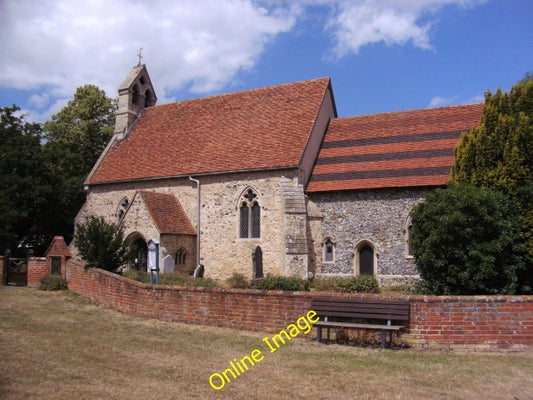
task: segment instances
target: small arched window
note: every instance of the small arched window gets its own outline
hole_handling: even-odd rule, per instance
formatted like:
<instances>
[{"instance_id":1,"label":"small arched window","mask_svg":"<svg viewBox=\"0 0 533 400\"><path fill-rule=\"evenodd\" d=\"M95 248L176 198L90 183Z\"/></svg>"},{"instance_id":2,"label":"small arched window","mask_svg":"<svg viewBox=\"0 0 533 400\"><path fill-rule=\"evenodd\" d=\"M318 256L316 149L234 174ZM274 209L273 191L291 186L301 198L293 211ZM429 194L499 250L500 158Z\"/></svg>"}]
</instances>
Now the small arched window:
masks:
<instances>
[{"instance_id":1,"label":"small arched window","mask_svg":"<svg viewBox=\"0 0 533 400\"><path fill-rule=\"evenodd\" d=\"M186 263L186 257L187 253L185 249L184 248L180 248L176 253L175 261L175 265L180 266L184 266Z\"/></svg>"},{"instance_id":2,"label":"small arched window","mask_svg":"<svg viewBox=\"0 0 533 400\"><path fill-rule=\"evenodd\" d=\"M152 104L152 97L151 92L148 88L145 92L145 107L150 107Z\"/></svg>"},{"instance_id":3,"label":"small arched window","mask_svg":"<svg viewBox=\"0 0 533 400\"><path fill-rule=\"evenodd\" d=\"M414 225L412 224L411 223L408 227L408 245L407 247L408 251L408 255L409 257L413 257L414 255L414 248L411 240L414 229Z\"/></svg>"},{"instance_id":4,"label":"small arched window","mask_svg":"<svg viewBox=\"0 0 533 400\"><path fill-rule=\"evenodd\" d=\"M129 205L129 201L128 198L125 198L121 200L117 208L117 212L116 214L118 222L120 222L123 218Z\"/></svg>"},{"instance_id":5,"label":"small arched window","mask_svg":"<svg viewBox=\"0 0 533 400\"><path fill-rule=\"evenodd\" d=\"M329 262L334 262L335 256L335 245L331 238L326 238L323 245L323 258L324 262L328 263Z\"/></svg>"},{"instance_id":6,"label":"small arched window","mask_svg":"<svg viewBox=\"0 0 533 400\"><path fill-rule=\"evenodd\" d=\"M260 238L260 215L261 213L259 204L257 199L257 195L252 189L248 189L243 195L240 201L239 210L240 221L239 228L239 238Z\"/></svg>"},{"instance_id":7,"label":"small arched window","mask_svg":"<svg viewBox=\"0 0 533 400\"><path fill-rule=\"evenodd\" d=\"M409 216L404 226L405 250L405 256L408 258L412 258L414 254L414 250L411 239L415 228L412 221L411 217Z\"/></svg>"},{"instance_id":8,"label":"small arched window","mask_svg":"<svg viewBox=\"0 0 533 400\"><path fill-rule=\"evenodd\" d=\"M132 92L132 103L136 105L138 103L139 99L139 91L137 85L134 85Z\"/></svg>"}]
</instances>

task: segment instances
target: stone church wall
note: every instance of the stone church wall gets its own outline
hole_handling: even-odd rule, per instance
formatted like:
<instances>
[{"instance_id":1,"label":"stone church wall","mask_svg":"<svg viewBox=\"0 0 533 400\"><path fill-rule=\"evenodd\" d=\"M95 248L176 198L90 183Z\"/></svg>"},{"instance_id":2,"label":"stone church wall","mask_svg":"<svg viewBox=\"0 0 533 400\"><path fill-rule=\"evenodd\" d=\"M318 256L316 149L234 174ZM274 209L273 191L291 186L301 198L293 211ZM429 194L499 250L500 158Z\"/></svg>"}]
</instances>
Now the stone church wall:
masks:
<instances>
[{"instance_id":1,"label":"stone church wall","mask_svg":"<svg viewBox=\"0 0 533 400\"><path fill-rule=\"evenodd\" d=\"M314 256L316 260L316 272L318 276L328 276L332 275L353 276L355 272L355 260L358 244L364 241L372 245L377 255L377 277L381 285L387 286L411 282L419 277L413 258L408 255L407 238L407 231L409 224L409 213L416 204L423 200L423 194L429 189L390 189L319 193L312 193L309 197L321 214L320 222L311 221L314 247ZM335 244L334 261L326 263L323 259L323 243L326 238L330 238Z\"/></svg>"},{"instance_id":2,"label":"stone church wall","mask_svg":"<svg viewBox=\"0 0 533 400\"><path fill-rule=\"evenodd\" d=\"M255 245L261 246L263 254L263 269L265 274L307 276L307 254L300 254L288 248L288 237L300 229L292 227L293 215L287 215L286 194L288 187L296 187L295 193L300 193L301 203L305 204L303 191L298 184L298 169L280 171L270 171L222 174L193 177L200 180L201 192L200 232L201 236L200 253L200 263L205 266L205 277L224 279L230 276L234 272L243 274L248 278L252 278L252 252ZM181 204L193 226L197 226L197 188L195 183L185 177L130 183L119 183L91 186L85 203L76 220L81 221L84 215L91 214L103 216L109 221L118 222L117 212L121 201L127 198L131 203L137 190L145 190L174 194ZM160 265L167 255L174 257L179 242L168 237L161 238L145 207L133 202L124 219L125 236L138 235L147 241L154 237L161 242L160 251ZM239 239L239 201L244 192L250 188L256 192L261 209L261 233L260 238ZM196 258L195 240L187 244L187 253ZM307 243L306 229L298 238ZM294 222L301 225L301 217ZM305 205L303 219L305 226ZM289 267L287 259L292 260Z\"/></svg>"}]
</instances>

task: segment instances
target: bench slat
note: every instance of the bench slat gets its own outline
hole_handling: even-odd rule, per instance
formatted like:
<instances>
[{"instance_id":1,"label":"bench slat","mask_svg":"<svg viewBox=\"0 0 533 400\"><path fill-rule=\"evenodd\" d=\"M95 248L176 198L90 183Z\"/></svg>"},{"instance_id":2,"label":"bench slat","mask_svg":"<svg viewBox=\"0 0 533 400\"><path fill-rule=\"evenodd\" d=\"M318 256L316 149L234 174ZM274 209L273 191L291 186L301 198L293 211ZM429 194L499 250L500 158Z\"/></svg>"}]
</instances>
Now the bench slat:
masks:
<instances>
[{"instance_id":1,"label":"bench slat","mask_svg":"<svg viewBox=\"0 0 533 400\"><path fill-rule=\"evenodd\" d=\"M378 299L374 300L370 299L355 299L345 298L323 297L317 297L312 299L313 302L318 302L322 301L327 302L343 303L354 304L358 304L356 303L363 304L371 303L380 304L396 304L405 305L409 303L404 300L400 300Z\"/></svg>"},{"instance_id":2,"label":"bench slat","mask_svg":"<svg viewBox=\"0 0 533 400\"><path fill-rule=\"evenodd\" d=\"M408 303L407 301L399 300L381 300L359 299L350 299L330 298L319 297L311 300L314 302L334 303L341 304L366 304L371 303L378 304L401 305L407 305Z\"/></svg>"},{"instance_id":3,"label":"bench slat","mask_svg":"<svg viewBox=\"0 0 533 400\"><path fill-rule=\"evenodd\" d=\"M314 311L318 310L325 311L331 310L335 311L340 310L348 312L352 311L357 312L361 311L363 312L368 311L372 311L376 313L383 313L392 312L400 314L405 314L409 312L409 308L392 308L374 307L371 305L345 307L347 306L338 307L334 305L322 306L317 306L314 304L312 304Z\"/></svg>"},{"instance_id":4,"label":"bench slat","mask_svg":"<svg viewBox=\"0 0 533 400\"><path fill-rule=\"evenodd\" d=\"M367 304L363 305L359 304L355 305L347 305L341 304L343 305L329 304L326 305L322 304L314 304L313 302L313 306L318 309L326 310L330 309L357 310L361 310L370 309L378 311L386 311L393 310L399 312L409 312L409 307L392 306L388 306Z\"/></svg>"},{"instance_id":5,"label":"bench slat","mask_svg":"<svg viewBox=\"0 0 533 400\"><path fill-rule=\"evenodd\" d=\"M340 327L353 328L368 329L387 330L396 331L406 327L405 326L399 325L394 325L372 324L351 323L343 322L317 321L319 322L314 323L314 326L333 327Z\"/></svg>"},{"instance_id":6,"label":"bench slat","mask_svg":"<svg viewBox=\"0 0 533 400\"><path fill-rule=\"evenodd\" d=\"M397 314L405 314L409 313L409 308L387 307L374 307L370 304L363 306L341 307L337 307L334 305L322 306L314 304L313 310L327 311L330 310L336 311L338 310L359 312L358 311L366 312L364 311L372 311L376 313L385 313L393 311Z\"/></svg>"},{"instance_id":7,"label":"bench slat","mask_svg":"<svg viewBox=\"0 0 533 400\"><path fill-rule=\"evenodd\" d=\"M369 319L382 320L389 321L387 320L402 321L408 321L408 316L393 314L385 314L387 315L382 314L364 313L353 313L333 312L323 313L317 312L317 315L321 316L334 317L344 318L363 319Z\"/></svg>"}]
</instances>

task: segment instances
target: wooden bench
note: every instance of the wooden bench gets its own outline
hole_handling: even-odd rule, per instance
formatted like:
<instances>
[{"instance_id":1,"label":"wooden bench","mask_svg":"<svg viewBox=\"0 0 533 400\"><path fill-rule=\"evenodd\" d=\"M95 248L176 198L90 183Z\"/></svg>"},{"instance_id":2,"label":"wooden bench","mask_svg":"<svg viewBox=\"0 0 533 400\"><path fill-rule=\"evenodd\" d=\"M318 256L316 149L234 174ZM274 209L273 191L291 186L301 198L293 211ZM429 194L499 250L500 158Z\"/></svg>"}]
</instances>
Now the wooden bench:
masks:
<instances>
[{"instance_id":1,"label":"wooden bench","mask_svg":"<svg viewBox=\"0 0 533 400\"><path fill-rule=\"evenodd\" d=\"M348 299L342 299L330 297L318 297L312 299L312 308L317 314L320 320L313 324L317 329L317 341L322 342L322 328L327 328L329 337L329 328L336 328L359 329L381 330L381 348L387 348L387 337L386 333L390 332L392 342L392 333L397 332L406 327L409 317L409 305L408 301L394 300Z\"/></svg>"}]
</instances>

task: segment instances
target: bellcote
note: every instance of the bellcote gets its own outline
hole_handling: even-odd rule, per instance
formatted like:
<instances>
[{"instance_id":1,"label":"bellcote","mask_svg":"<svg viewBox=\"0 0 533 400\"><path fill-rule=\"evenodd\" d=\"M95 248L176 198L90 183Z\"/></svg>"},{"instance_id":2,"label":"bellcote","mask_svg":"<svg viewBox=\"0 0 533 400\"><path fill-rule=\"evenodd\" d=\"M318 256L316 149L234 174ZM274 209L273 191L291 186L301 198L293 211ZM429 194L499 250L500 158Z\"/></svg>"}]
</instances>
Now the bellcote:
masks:
<instances>
[{"instance_id":1,"label":"bellcote","mask_svg":"<svg viewBox=\"0 0 533 400\"><path fill-rule=\"evenodd\" d=\"M118 102L118 108L116 116L115 129L115 134L125 134L141 112L146 108L156 104L157 98L154 90L145 64L140 64L133 68L118 90L119 97Z\"/></svg>"}]
</instances>

